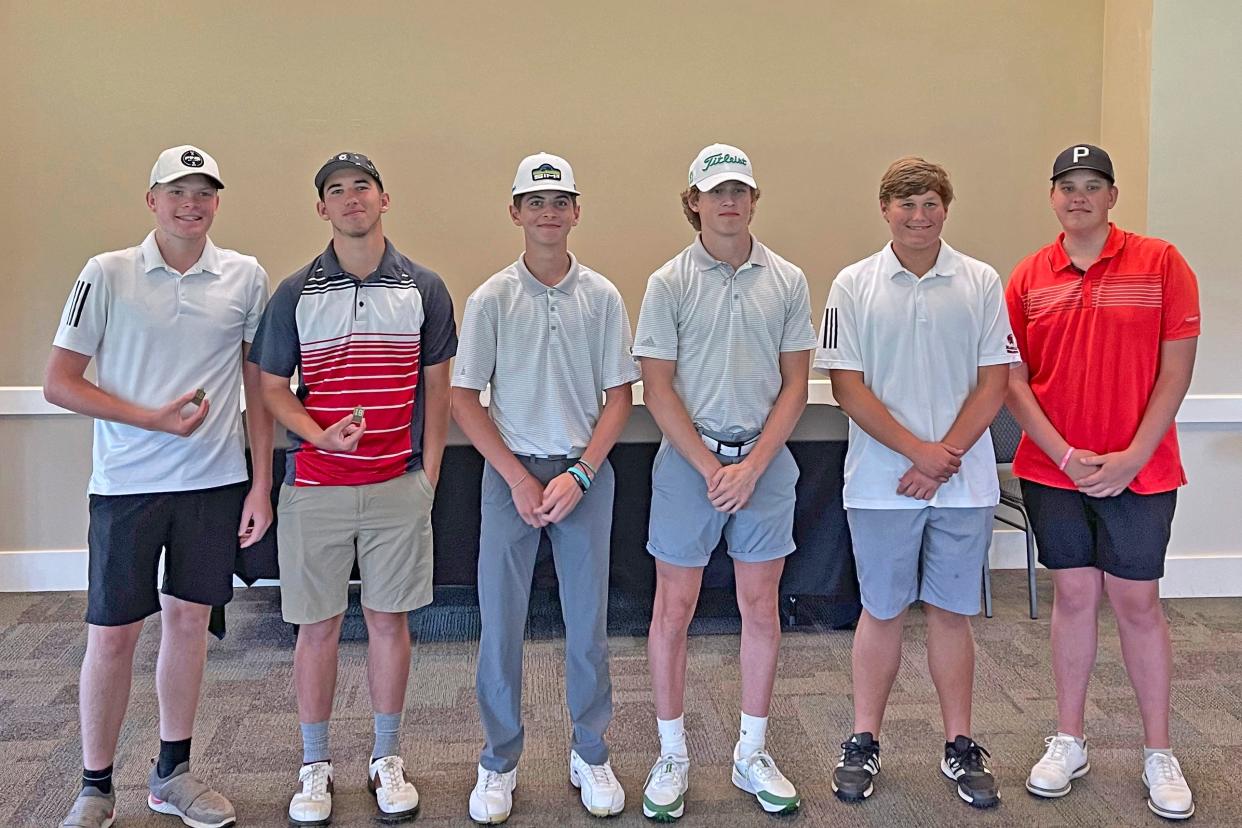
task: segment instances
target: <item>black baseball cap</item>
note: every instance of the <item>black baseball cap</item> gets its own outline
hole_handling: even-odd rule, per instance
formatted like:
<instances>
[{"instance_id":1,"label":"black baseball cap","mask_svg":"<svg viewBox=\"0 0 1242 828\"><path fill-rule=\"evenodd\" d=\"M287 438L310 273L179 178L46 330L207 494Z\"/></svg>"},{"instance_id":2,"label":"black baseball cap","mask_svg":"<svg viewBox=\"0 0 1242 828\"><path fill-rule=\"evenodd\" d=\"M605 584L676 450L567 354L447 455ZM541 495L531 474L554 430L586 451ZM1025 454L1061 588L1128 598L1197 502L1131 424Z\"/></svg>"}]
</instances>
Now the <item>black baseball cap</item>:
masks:
<instances>
[{"instance_id":1,"label":"black baseball cap","mask_svg":"<svg viewBox=\"0 0 1242 828\"><path fill-rule=\"evenodd\" d=\"M1052 172L1051 180L1055 180L1066 173L1075 170L1084 169L1098 172L1106 176L1111 183L1115 182L1114 168L1111 159L1106 151L1096 146L1088 144L1078 144L1065 149L1055 159Z\"/></svg>"},{"instance_id":2,"label":"black baseball cap","mask_svg":"<svg viewBox=\"0 0 1242 828\"><path fill-rule=\"evenodd\" d=\"M316 174L314 180L315 187L321 198L323 194L323 187L326 180L333 172L345 168L355 168L361 170L374 179L382 191L383 187L382 180L375 166L368 157L360 153L350 152L341 152L334 155L326 161Z\"/></svg>"}]
</instances>

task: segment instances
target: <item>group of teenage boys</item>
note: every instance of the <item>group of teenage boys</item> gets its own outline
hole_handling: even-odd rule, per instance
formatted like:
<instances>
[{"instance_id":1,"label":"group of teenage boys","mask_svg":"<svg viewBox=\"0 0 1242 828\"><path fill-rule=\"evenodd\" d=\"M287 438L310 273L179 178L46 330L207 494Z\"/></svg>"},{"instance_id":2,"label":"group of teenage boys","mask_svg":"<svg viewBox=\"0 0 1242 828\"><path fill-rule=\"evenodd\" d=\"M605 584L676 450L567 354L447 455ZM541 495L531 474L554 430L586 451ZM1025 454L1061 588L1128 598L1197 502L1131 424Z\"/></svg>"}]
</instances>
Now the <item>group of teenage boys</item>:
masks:
<instances>
[{"instance_id":1,"label":"group of teenage boys","mask_svg":"<svg viewBox=\"0 0 1242 828\"><path fill-rule=\"evenodd\" d=\"M269 498L273 418L290 433L277 525L283 619L299 626L293 669L304 756L287 814L292 825L329 824L335 778L328 733L351 569L359 569L374 731L366 784L384 821L413 818L420 798L401 757L400 734L411 655L407 613L432 601L432 508L451 416L483 456L478 588L482 625L475 686L484 741L467 809L475 823L503 823L511 813L524 737L521 710L523 631L540 537L551 541L565 623L566 699L573 725L567 773L590 814L615 816L626 806L604 736L613 714L606 620L614 475L607 458L630 416L632 382L643 380L644 402L664 435L652 468L648 547L657 581L647 650L660 746L641 793L644 816L665 823L683 816L691 772L684 713L688 634L705 566L722 536L732 557L742 626L740 723L730 779L770 814L797 811L801 797L765 745L779 646L778 585L792 540L797 466L785 444L805 407L812 355L851 422L843 491L863 605L852 648L854 720L831 779L839 799L863 801L875 792L883 714L899 667L905 611L921 601L945 737L940 769L966 803L987 808L1001 801L988 752L972 738L973 631L999 490L988 427L1005 402L1025 431L1014 464L1055 591L1051 630L1058 727L1025 783L1031 794L1059 798L1089 769L1083 715L1102 596L1112 604L1143 723L1148 807L1171 820L1193 815L1192 797L1169 743L1170 638L1157 593L1178 487L1185 483L1172 421L1189 384L1199 327L1196 278L1172 244L1119 230L1107 218L1118 196L1111 159L1098 146L1073 145L1054 160L1050 203L1065 232L1017 266L1006 290L994 268L953 249L940 237L954 193L945 169L914 156L896 160L882 176L878 203L892 241L833 280L817 338L803 271L759 242L749 230L761 194L748 156L736 147L713 143L696 156L680 201L696 238L650 277L634 333L617 287L568 251L568 236L582 215L574 172L563 158L539 152L518 164L508 214L524 234L524 253L469 295L458 341L451 298L441 278L398 252L382 231L391 202L376 165L359 153L334 154L314 176L317 214L332 227L329 246L272 293L256 259L215 246L208 236L224 184L214 158L190 145L161 152L145 196L156 226L140 246L92 257L68 297L46 372L47 399L96 419L90 493L88 635L80 682L83 786L61 828L107 828L115 819L112 764L129 695L135 646L146 616L163 611L156 678L161 746L149 776L149 807L197 828L222 828L237 821L232 804L189 771L191 735L205 661L209 609L229 601L236 550L259 541L274 519ZM248 478L243 450L247 433L255 472Z\"/></svg>"}]
</instances>

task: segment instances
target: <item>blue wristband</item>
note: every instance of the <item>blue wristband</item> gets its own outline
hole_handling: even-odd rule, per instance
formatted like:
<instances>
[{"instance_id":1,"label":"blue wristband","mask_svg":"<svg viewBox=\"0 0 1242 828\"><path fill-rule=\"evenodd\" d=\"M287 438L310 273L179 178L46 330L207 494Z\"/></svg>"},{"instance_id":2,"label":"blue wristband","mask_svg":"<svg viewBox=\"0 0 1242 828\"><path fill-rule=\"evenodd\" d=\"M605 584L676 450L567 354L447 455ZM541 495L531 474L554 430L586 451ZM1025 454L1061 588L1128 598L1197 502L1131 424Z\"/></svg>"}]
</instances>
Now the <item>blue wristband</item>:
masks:
<instances>
[{"instance_id":1,"label":"blue wristband","mask_svg":"<svg viewBox=\"0 0 1242 828\"><path fill-rule=\"evenodd\" d=\"M591 482L584 472L579 469L575 466L568 468L568 472L575 481L584 494L589 489Z\"/></svg>"}]
</instances>

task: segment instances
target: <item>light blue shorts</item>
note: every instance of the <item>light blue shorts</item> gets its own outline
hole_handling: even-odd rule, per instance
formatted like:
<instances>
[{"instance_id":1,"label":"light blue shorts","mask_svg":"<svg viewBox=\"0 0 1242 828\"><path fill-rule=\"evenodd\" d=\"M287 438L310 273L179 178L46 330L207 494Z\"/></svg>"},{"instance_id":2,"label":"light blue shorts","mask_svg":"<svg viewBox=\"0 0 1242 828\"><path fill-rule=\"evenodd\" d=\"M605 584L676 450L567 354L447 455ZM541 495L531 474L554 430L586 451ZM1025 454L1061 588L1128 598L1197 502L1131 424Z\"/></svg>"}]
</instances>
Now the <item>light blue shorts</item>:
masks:
<instances>
[{"instance_id":1,"label":"light blue shorts","mask_svg":"<svg viewBox=\"0 0 1242 828\"><path fill-rule=\"evenodd\" d=\"M994 507L962 508L928 507L917 509L846 509L863 606L874 617L881 620L894 618L913 602L919 600L953 613L970 616L979 614L981 606L982 571L992 536Z\"/></svg>"},{"instance_id":2,"label":"light blue shorts","mask_svg":"<svg viewBox=\"0 0 1242 828\"><path fill-rule=\"evenodd\" d=\"M788 448L783 446L758 481L748 504L733 515L715 510L708 499L706 481L668 441L663 440L653 463L648 550L651 555L664 562L683 567L705 567L723 532L731 558L745 562L762 562L785 557L794 551L793 528L796 484L800 472ZM730 458L716 455L725 464L741 462L746 458Z\"/></svg>"}]
</instances>

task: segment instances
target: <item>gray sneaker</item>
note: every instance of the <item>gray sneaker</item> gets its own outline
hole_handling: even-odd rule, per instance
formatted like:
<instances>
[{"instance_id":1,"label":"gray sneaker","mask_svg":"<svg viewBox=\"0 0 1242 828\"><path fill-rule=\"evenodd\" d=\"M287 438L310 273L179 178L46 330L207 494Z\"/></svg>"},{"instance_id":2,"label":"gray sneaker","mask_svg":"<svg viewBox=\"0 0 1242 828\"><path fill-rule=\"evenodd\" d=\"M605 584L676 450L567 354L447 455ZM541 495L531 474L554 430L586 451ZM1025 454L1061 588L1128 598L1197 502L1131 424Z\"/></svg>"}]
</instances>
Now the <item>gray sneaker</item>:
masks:
<instances>
[{"instance_id":1,"label":"gray sneaker","mask_svg":"<svg viewBox=\"0 0 1242 828\"><path fill-rule=\"evenodd\" d=\"M68 815L60 824L60 828L111 828L115 819L115 793L104 794L92 786L86 786L81 790Z\"/></svg>"},{"instance_id":2,"label":"gray sneaker","mask_svg":"<svg viewBox=\"0 0 1242 828\"><path fill-rule=\"evenodd\" d=\"M189 772L189 762L183 762L175 767L170 776L161 778L157 775L156 767L152 767L149 783L148 807L155 812L178 816L189 828L223 828L234 825L236 821L235 810L229 801Z\"/></svg>"}]
</instances>

